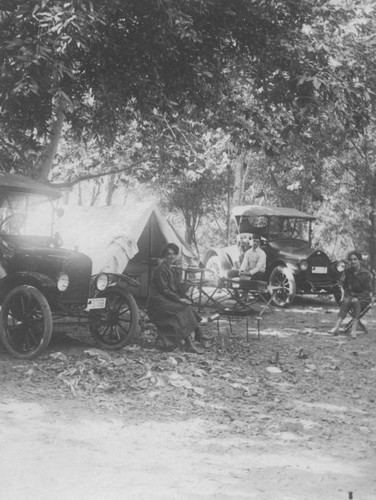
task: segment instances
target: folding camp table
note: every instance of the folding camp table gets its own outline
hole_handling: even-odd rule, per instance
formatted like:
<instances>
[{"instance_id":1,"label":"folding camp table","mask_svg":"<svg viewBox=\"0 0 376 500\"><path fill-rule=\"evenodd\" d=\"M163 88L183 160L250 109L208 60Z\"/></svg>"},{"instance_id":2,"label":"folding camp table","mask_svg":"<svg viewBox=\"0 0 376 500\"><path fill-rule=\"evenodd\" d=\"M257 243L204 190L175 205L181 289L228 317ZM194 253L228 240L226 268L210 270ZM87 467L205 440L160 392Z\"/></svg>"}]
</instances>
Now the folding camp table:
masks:
<instances>
[{"instance_id":1,"label":"folding camp table","mask_svg":"<svg viewBox=\"0 0 376 500\"><path fill-rule=\"evenodd\" d=\"M205 275L206 269L201 267L189 267L185 268L181 268L182 274L182 280L188 291L187 294L192 303L198 306L199 311L206 307L214 307L219 312L231 308L240 311L247 311L251 314L257 312L251 307L258 302L265 304L259 314L262 315L267 308L272 312L275 312L271 304L273 296L266 298L269 291L267 282L258 280L253 280L249 277L231 278L220 278L216 281L206 279Z\"/></svg>"},{"instance_id":2,"label":"folding camp table","mask_svg":"<svg viewBox=\"0 0 376 500\"><path fill-rule=\"evenodd\" d=\"M270 291L267 282L259 280L254 280L250 277L238 277L234 278L222 278L222 286L228 290L228 292L239 307L250 308L254 304L261 301L264 305L259 313L260 317L267 308L271 312L275 312L271 304L273 297L271 293L268 299L266 298Z\"/></svg>"}]
</instances>

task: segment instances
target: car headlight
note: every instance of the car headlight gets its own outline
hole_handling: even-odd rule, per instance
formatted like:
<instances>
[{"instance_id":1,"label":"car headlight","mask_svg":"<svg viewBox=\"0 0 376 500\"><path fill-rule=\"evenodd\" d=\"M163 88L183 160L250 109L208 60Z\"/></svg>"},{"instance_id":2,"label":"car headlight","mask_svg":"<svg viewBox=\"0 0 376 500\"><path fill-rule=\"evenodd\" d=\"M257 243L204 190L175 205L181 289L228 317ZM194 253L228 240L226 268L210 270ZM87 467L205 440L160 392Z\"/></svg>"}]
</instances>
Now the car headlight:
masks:
<instances>
[{"instance_id":1,"label":"car headlight","mask_svg":"<svg viewBox=\"0 0 376 500\"><path fill-rule=\"evenodd\" d=\"M338 263L337 261L336 268L338 272L343 272L345 270L346 266L345 262L343 261L339 261Z\"/></svg>"},{"instance_id":2,"label":"car headlight","mask_svg":"<svg viewBox=\"0 0 376 500\"><path fill-rule=\"evenodd\" d=\"M69 285L69 277L67 274L63 273L59 276L57 283L57 287L60 292L62 292L66 291Z\"/></svg>"},{"instance_id":3,"label":"car headlight","mask_svg":"<svg viewBox=\"0 0 376 500\"><path fill-rule=\"evenodd\" d=\"M308 269L309 265L307 261L308 260L302 260L301 262L300 260L299 267L301 271L306 271Z\"/></svg>"},{"instance_id":4,"label":"car headlight","mask_svg":"<svg viewBox=\"0 0 376 500\"><path fill-rule=\"evenodd\" d=\"M107 274L99 274L96 280L96 286L99 291L103 291L104 290L108 287L109 283L109 278Z\"/></svg>"}]
</instances>

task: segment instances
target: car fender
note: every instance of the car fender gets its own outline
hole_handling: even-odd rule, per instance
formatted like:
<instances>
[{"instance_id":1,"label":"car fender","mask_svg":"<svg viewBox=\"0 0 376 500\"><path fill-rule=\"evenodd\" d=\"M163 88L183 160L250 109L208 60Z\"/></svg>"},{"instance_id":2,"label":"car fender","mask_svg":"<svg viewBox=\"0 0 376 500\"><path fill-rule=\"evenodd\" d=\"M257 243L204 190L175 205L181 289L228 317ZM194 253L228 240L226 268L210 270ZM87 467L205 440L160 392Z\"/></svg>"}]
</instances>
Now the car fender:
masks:
<instances>
[{"instance_id":1,"label":"car fender","mask_svg":"<svg viewBox=\"0 0 376 500\"><path fill-rule=\"evenodd\" d=\"M140 284L137 280L130 276L126 274L122 274L120 279L120 283L118 283L124 286L125 284L127 288L130 287L134 288L135 287L139 287L140 285Z\"/></svg>"},{"instance_id":2,"label":"car fender","mask_svg":"<svg viewBox=\"0 0 376 500\"><path fill-rule=\"evenodd\" d=\"M6 296L9 291L17 286L24 285L29 285L34 287L41 291L45 295L50 297L51 293L57 290L56 286L56 282L49 277L45 275L33 272L22 271L14 274L10 274L3 278L0 282L0 296L1 300Z\"/></svg>"},{"instance_id":3,"label":"car fender","mask_svg":"<svg viewBox=\"0 0 376 500\"><path fill-rule=\"evenodd\" d=\"M218 256L221 266L223 270L229 270L233 268L234 266L233 261L230 255L226 250L227 249L220 248L216 247L218 248L212 248L206 251L202 260L204 267L207 263L210 258L214 256Z\"/></svg>"},{"instance_id":4,"label":"car fender","mask_svg":"<svg viewBox=\"0 0 376 500\"><path fill-rule=\"evenodd\" d=\"M286 267L294 276L299 270L298 267L294 264L290 262L286 262L282 260L278 259L279 260L272 261L269 265L266 272L267 276L268 277L269 277L273 269L278 266Z\"/></svg>"},{"instance_id":5,"label":"car fender","mask_svg":"<svg viewBox=\"0 0 376 500\"><path fill-rule=\"evenodd\" d=\"M120 273L104 273L109 275L111 285L116 285L114 284L124 287L122 288L134 287L132 288L140 286L139 282L130 276L126 274Z\"/></svg>"},{"instance_id":6,"label":"car fender","mask_svg":"<svg viewBox=\"0 0 376 500\"><path fill-rule=\"evenodd\" d=\"M139 287L140 283L135 279L127 274L107 272L105 271L94 275L91 278L91 285L93 286L96 280L99 275L104 274L108 276L109 282L109 286L113 286L118 285L124 288L131 287Z\"/></svg>"},{"instance_id":7,"label":"car fender","mask_svg":"<svg viewBox=\"0 0 376 500\"><path fill-rule=\"evenodd\" d=\"M285 264L285 268L286 267L294 274L296 274L299 270L298 266L295 264L288 262L286 262Z\"/></svg>"}]
</instances>

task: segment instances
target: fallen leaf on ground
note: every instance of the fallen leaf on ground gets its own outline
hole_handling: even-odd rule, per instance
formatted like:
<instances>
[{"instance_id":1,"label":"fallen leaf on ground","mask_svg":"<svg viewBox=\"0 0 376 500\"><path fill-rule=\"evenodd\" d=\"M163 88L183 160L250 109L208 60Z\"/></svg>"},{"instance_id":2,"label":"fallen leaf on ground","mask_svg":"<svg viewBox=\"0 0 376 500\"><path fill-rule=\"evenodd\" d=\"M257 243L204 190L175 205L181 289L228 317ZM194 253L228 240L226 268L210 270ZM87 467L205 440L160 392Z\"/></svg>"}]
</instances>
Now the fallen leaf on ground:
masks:
<instances>
[{"instance_id":1,"label":"fallen leaf on ground","mask_svg":"<svg viewBox=\"0 0 376 500\"><path fill-rule=\"evenodd\" d=\"M281 373L282 371L281 369L277 367L271 366L272 367L267 367L266 370L270 373Z\"/></svg>"},{"instance_id":2,"label":"fallen leaf on ground","mask_svg":"<svg viewBox=\"0 0 376 500\"><path fill-rule=\"evenodd\" d=\"M50 354L50 357L54 359L58 359L63 361L67 361L68 359L66 355L60 352L58 352Z\"/></svg>"},{"instance_id":3,"label":"fallen leaf on ground","mask_svg":"<svg viewBox=\"0 0 376 500\"><path fill-rule=\"evenodd\" d=\"M192 389L193 387L191 383L188 380L184 379L175 379L171 380L171 378L168 383L174 387L180 388L178 387L183 387L187 389Z\"/></svg>"},{"instance_id":4,"label":"fallen leaf on ground","mask_svg":"<svg viewBox=\"0 0 376 500\"><path fill-rule=\"evenodd\" d=\"M85 353L86 354L92 357L95 357L103 359L107 361L112 361L112 358L110 354L99 349L92 348L84 351Z\"/></svg>"},{"instance_id":5,"label":"fallen leaf on ground","mask_svg":"<svg viewBox=\"0 0 376 500\"><path fill-rule=\"evenodd\" d=\"M192 388L196 394L200 394L198 395L203 396L205 392L205 389L200 387L197 387L193 386Z\"/></svg>"}]
</instances>

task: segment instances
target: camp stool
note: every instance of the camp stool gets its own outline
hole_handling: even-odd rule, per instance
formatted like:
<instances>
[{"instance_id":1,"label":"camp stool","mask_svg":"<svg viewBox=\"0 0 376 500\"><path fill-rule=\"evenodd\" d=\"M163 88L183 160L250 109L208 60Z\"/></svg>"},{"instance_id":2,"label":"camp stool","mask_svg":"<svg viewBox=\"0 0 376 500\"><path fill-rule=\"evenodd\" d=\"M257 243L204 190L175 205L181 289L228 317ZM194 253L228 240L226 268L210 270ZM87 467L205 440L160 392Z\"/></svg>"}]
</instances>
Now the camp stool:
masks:
<instances>
[{"instance_id":1,"label":"camp stool","mask_svg":"<svg viewBox=\"0 0 376 500\"><path fill-rule=\"evenodd\" d=\"M368 334L369 332L367 328L361 320L361 319L372 307L372 303L370 303L361 311L359 316L358 323L358 324L363 331L364 333ZM350 331L353 324L355 320L354 315L354 313L352 309L349 310L351 316L352 316L351 320L347 323L343 330L343 333L347 333Z\"/></svg>"}]
</instances>

